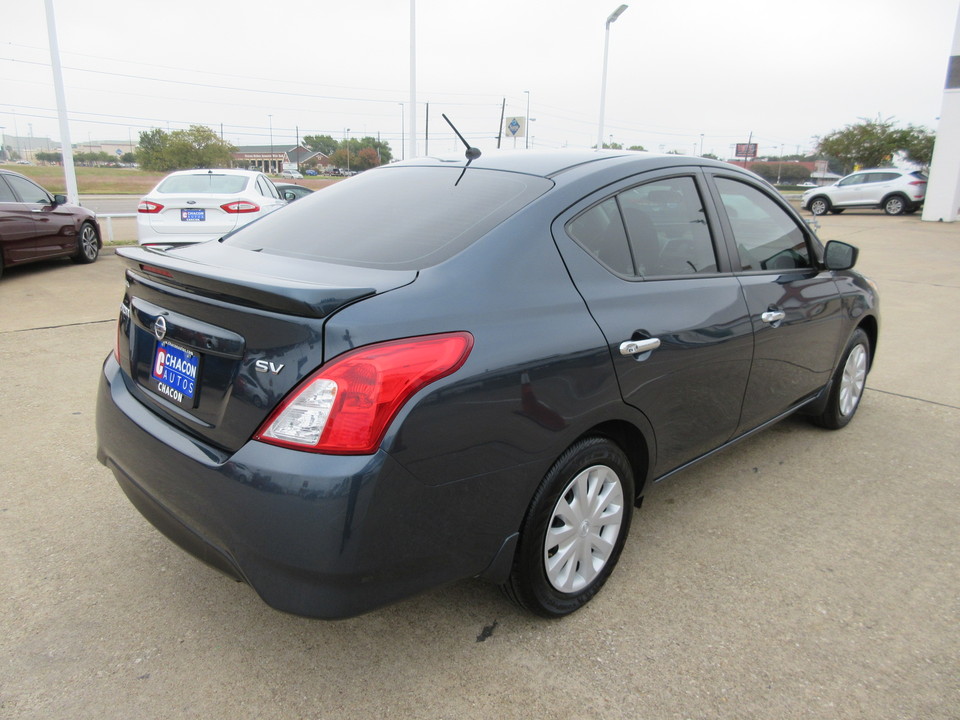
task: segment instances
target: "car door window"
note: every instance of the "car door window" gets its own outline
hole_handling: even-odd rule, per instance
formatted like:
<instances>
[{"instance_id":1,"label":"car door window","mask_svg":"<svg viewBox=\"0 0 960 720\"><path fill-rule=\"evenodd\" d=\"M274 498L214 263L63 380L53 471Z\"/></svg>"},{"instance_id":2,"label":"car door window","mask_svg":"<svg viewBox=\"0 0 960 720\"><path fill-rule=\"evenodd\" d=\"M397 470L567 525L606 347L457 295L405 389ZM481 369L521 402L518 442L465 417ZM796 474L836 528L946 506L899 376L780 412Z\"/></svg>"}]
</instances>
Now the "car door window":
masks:
<instances>
[{"instance_id":1,"label":"car door window","mask_svg":"<svg viewBox=\"0 0 960 720\"><path fill-rule=\"evenodd\" d=\"M262 195L269 198L280 199L280 196L274 185L269 179L264 176L259 176L257 180L258 192Z\"/></svg>"},{"instance_id":2,"label":"car door window","mask_svg":"<svg viewBox=\"0 0 960 720\"><path fill-rule=\"evenodd\" d=\"M859 174L850 176L843 179L838 182L838 186L843 187L847 187L864 183L867 178L866 174Z\"/></svg>"},{"instance_id":3,"label":"car door window","mask_svg":"<svg viewBox=\"0 0 960 720\"><path fill-rule=\"evenodd\" d=\"M0 177L0 202L18 202L18 200L9 186L3 177Z\"/></svg>"},{"instance_id":4,"label":"car door window","mask_svg":"<svg viewBox=\"0 0 960 720\"><path fill-rule=\"evenodd\" d=\"M6 178L19 196L21 201L25 203L51 204L51 198L47 192L32 182L24 178L13 175Z\"/></svg>"},{"instance_id":5,"label":"car door window","mask_svg":"<svg viewBox=\"0 0 960 720\"><path fill-rule=\"evenodd\" d=\"M659 180L632 187L582 213L566 226L568 234L607 268L620 275L643 278L717 273L717 260L702 201L695 182L692 177L673 177Z\"/></svg>"},{"instance_id":6,"label":"car door window","mask_svg":"<svg viewBox=\"0 0 960 720\"><path fill-rule=\"evenodd\" d=\"M733 232L742 268L746 271L781 270L811 268L810 254L806 241L806 234L778 203L758 190L744 183L726 178L717 178L716 183Z\"/></svg>"}]
</instances>

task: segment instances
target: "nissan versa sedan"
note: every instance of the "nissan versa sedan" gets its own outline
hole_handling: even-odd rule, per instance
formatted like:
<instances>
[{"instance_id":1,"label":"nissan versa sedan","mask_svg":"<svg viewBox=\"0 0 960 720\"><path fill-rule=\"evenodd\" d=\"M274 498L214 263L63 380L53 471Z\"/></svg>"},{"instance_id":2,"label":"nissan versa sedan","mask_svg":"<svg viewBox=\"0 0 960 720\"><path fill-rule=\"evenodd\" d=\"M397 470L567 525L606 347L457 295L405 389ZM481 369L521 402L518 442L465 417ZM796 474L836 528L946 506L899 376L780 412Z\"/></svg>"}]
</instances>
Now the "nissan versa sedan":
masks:
<instances>
[{"instance_id":1,"label":"nissan versa sedan","mask_svg":"<svg viewBox=\"0 0 960 720\"><path fill-rule=\"evenodd\" d=\"M173 172L162 180L138 205L137 224L139 244L164 248L216 239L286 205L286 201L268 177L256 171L224 169L199 169Z\"/></svg>"},{"instance_id":2,"label":"nissan versa sedan","mask_svg":"<svg viewBox=\"0 0 960 720\"><path fill-rule=\"evenodd\" d=\"M66 195L52 195L42 187L23 175L6 170L0 170L0 277L5 267L56 258L70 258L74 263L87 264L97 260L102 244L99 225L95 213L85 208L69 204Z\"/></svg>"},{"instance_id":3,"label":"nissan versa sedan","mask_svg":"<svg viewBox=\"0 0 960 720\"><path fill-rule=\"evenodd\" d=\"M878 297L873 283L852 270L858 250L841 242L823 244L767 182L731 165L698 158L623 152L519 152L480 157L472 149L465 160L418 159L375 169L297 201L223 239L165 252L140 247L120 250L127 267L115 346L102 367L97 408L98 454L138 510L180 546L237 580L245 581L274 609L321 618L350 617L438 585L476 576L498 584L522 607L549 618L570 614L594 597L613 572L646 487L793 413L802 412L827 429L843 428L857 412L878 340Z\"/></svg>"}]
</instances>

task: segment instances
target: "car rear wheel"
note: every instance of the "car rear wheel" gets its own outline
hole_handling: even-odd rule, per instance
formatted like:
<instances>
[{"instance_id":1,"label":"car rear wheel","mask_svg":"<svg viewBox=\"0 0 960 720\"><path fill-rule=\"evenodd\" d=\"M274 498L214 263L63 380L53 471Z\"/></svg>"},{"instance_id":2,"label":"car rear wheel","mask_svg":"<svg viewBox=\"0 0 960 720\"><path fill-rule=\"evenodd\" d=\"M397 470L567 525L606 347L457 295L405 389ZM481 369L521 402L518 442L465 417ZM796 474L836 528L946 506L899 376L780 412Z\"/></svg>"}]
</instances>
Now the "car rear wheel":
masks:
<instances>
[{"instance_id":1,"label":"car rear wheel","mask_svg":"<svg viewBox=\"0 0 960 720\"><path fill-rule=\"evenodd\" d=\"M825 214L831 209L830 201L824 197L820 196L813 199L810 203L809 208L813 215L817 215L817 216Z\"/></svg>"},{"instance_id":2,"label":"car rear wheel","mask_svg":"<svg viewBox=\"0 0 960 720\"><path fill-rule=\"evenodd\" d=\"M74 262L82 264L86 264L94 262L98 258L99 252L99 239L96 230L92 224L85 222L81 227L78 237L78 248L76 254L71 257Z\"/></svg>"},{"instance_id":3,"label":"car rear wheel","mask_svg":"<svg viewBox=\"0 0 960 720\"><path fill-rule=\"evenodd\" d=\"M859 406L865 386L866 377L870 367L871 348L869 338L863 330L858 328L850 339L842 359L835 372L826 410L814 419L817 424L828 429L839 429L845 426L851 421Z\"/></svg>"},{"instance_id":4,"label":"car rear wheel","mask_svg":"<svg viewBox=\"0 0 960 720\"><path fill-rule=\"evenodd\" d=\"M883 207L884 212L889 215L899 215L904 214L909 206L909 204L903 196L899 195L893 195L884 200Z\"/></svg>"},{"instance_id":5,"label":"car rear wheel","mask_svg":"<svg viewBox=\"0 0 960 720\"><path fill-rule=\"evenodd\" d=\"M560 457L544 478L533 497L523 524L511 574L504 588L505 593L518 604L534 613L547 617L560 617L578 610L599 591L617 563L628 533L633 510L634 486L632 469L623 451L613 441L600 437L590 437L577 442Z\"/></svg>"}]
</instances>

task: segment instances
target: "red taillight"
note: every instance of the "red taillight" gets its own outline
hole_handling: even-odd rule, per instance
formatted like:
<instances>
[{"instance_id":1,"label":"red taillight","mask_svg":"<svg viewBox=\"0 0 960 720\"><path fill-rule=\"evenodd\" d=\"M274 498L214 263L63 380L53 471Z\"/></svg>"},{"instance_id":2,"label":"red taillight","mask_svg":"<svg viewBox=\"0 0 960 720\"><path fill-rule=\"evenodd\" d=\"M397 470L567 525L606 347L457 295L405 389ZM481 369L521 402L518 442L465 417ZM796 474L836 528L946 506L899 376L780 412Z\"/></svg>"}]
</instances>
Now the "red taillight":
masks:
<instances>
[{"instance_id":1,"label":"red taillight","mask_svg":"<svg viewBox=\"0 0 960 720\"><path fill-rule=\"evenodd\" d=\"M174 277L170 271L163 268L145 264L140 264L140 268L145 272L151 273L157 275L169 278Z\"/></svg>"},{"instance_id":2,"label":"red taillight","mask_svg":"<svg viewBox=\"0 0 960 720\"><path fill-rule=\"evenodd\" d=\"M389 425L405 403L420 389L454 372L464 364L473 346L473 337L466 331L386 342L357 349L336 358L305 381L286 399L254 436L256 440L295 449L328 454L371 454L377 449Z\"/></svg>"},{"instance_id":3,"label":"red taillight","mask_svg":"<svg viewBox=\"0 0 960 720\"><path fill-rule=\"evenodd\" d=\"M260 211L260 206L250 201L236 201L219 206L227 213L234 214L251 213Z\"/></svg>"},{"instance_id":4,"label":"red taillight","mask_svg":"<svg viewBox=\"0 0 960 720\"><path fill-rule=\"evenodd\" d=\"M915 186L920 185L926 185L928 181L916 180L912 181L908 184Z\"/></svg>"},{"instance_id":5,"label":"red taillight","mask_svg":"<svg viewBox=\"0 0 960 720\"><path fill-rule=\"evenodd\" d=\"M159 213L165 207L162 205L151 201L143 200L138 204L138 213L153 214Z\"/></svg>"}]
</instances>

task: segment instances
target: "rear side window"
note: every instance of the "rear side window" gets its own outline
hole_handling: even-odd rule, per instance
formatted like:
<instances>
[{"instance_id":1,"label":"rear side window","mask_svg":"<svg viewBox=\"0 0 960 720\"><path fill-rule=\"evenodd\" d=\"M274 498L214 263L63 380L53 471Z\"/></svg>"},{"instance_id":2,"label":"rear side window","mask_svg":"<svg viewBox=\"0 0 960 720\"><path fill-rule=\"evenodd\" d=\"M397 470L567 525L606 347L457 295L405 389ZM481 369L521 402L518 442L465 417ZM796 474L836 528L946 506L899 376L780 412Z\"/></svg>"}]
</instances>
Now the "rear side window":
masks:
<instances>
[{"instance_id":1,"label":"rear side window","mask_svg":"<svg viewBox=\"0 0 960 720\"><path fill-rule=\"evenodd\" d=\"M718 269L712 238L707 223L703 206L695 181L689 177L674 177L657 180L630 188L580 214L566 226L567 233L602 264L619 275L644 278L716 273Z\"/></svg>"},{"instance_id":2,"label":"rear side window","mask_svg":"<svg viewBox=\"0 0 960 720\"><path fill-rule=\"evenodd\" d=\"M174 176L166 178L157 188L157 192L176 194L182 193L201 194L229 194L238 193L244 190L248 182L248 178L243 176L206 173Z\"/></svg>"},{"instance_id":3,"label":"rear side window","mask_svg":"<svg viewBox=\"0 0 960 720\"><path fill-rule=\"evenodd\" d=\"M734 235L742 268L746 271L783 270L807 268L811 267L810 257L805 234L786 211L770 198L753 187L741 182L724 178L716 178L716 184Z\"/></svg>"},{"instance_id":4,"label":"rear side window","mask_svg":"<svg viewBox=\"0 0 960 720\"><path fill-rule=\"evenodd\" d=\"M551 180L521 174L475 168L447 167L389 167L366 172L314 193L235 232L223 240L224 244L260 252L346 265L401 270L415 270L435 265L453 256L552 187Z\"/></svg>"}]
</instances>

